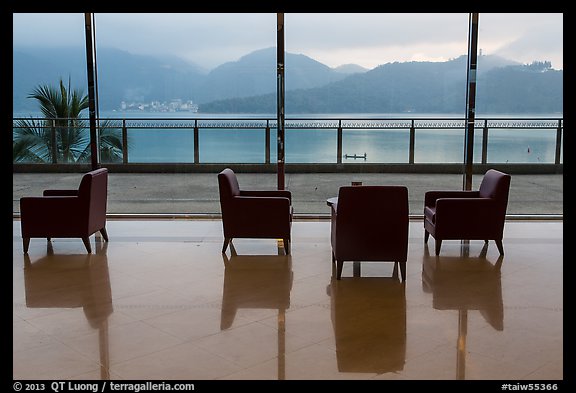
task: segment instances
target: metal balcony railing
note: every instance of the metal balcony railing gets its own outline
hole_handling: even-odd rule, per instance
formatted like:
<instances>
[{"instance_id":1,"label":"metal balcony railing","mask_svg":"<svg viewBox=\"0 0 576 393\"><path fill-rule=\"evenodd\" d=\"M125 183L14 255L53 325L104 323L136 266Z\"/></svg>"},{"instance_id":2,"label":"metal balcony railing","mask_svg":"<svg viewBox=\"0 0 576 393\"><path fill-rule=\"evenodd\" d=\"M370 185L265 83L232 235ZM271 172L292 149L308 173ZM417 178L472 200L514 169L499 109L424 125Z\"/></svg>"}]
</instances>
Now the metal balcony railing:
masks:
<instances>
[{"instance_id":1,"label":"metal balcony railing","mask_svg":"<svg viewBox=\"0 0 576 393\"><path fill-rule=\"evenodd\" d=\"M272 138L276 131L276 118L99 118L102 162L128 165L137 163L170 164L186 163L196 165L233 162L238 163L269 164L274 163L276 141ZM402 152L394 152L405 159L388 161L380 159L377 163L426 164L419 158L418 137L436 139L434 132L445 131L452 138L464 137L465 118L287 118L285 122L286 137L304 140L306 135L330 135L326 148L331 152L329 158L319 162L339 165L376 163L363 151L353 151L347 148L347 140L355 135L355 131L361 131L366 135L383 132L382 138L386 138L386 133L400 133ZM13 165L30 164L66 164L90 162L85 152L89 142L89 134L86 118L82 124L71 127L61 124L68 124L67 119L13 118ZM553 146L553 152L533 163L562 165L563 118L475 118L477 152L475 154L477 164L506 163L503 159L491 160L491 146L498 146L499 133L513 131L520 138L536 131L546 132L547 147ZM163 160L146 161L146 157L133 160L138 144L133 141L135 135L140 142L146 138L146 131L162 131L167 137L170 132L179 131L175 146L190 152L186 159L170 157ZM254 139L250 146L257 151L257 158L248 161L241 159L230 159L230 155L224 150L217 151L215 159L204 159L208 143L229 143L225 136L215 140L212 136L227 130L235 130L241 132L243 140ZM314 164L314 157L292 161ZM286 147L287 162L290 162L291 146ZM530 146L524 146L530 155ZM165 144L161 139L156 145ZM455 163L462 163L456 158ZM507 154L500 152L501 157Z\"/></svg>"}]
</instances>

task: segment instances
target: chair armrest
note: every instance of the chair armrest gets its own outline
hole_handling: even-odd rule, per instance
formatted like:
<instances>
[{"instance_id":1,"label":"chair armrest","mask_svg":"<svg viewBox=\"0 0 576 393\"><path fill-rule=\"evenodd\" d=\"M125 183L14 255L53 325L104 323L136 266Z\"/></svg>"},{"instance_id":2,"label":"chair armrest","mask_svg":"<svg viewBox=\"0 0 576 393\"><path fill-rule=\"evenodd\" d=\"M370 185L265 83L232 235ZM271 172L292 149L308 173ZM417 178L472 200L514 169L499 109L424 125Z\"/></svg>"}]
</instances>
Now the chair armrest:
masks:
<instances>
[{"instance_id":1,"label":"chair armrest","mask_svg":"<svg viewBox=\"0 0 576 393\"><path fill-rule=\"evenodd\" d=\"M292 209L289 198L275 197L253 197L237 196L232 199L232 207L231 212L228 216L232 225L235 229L233 231L249 237L259 237L264 234L277 233L289 234L292 218Z\"/></svg>"},{"instance_id":2,"label":"chair armrest","mask_svg":"<svg viewBox=\"0 0 576 393\"><path fill-rule=\"evenodd\" d=\"M276 197L287 198L291 201L291 192L287 190L240 190L240 197Z\"/></svg>"},{"instance_id":3,"label":"chair armrest","mask_svg":"<svg viewBox=\"0 0 576 393\"><path fill-rule=\"evenodd\" d=\"M440 198L479 198L479 191L474 191L452 190L439 190L437 191L426 191L425 196L424 205L433 207L436 204L436 200Z\"/></svg>"},{"instance_id":4,"label":"chair armrest","mask_svg":"<svg viewBox=\"0 0 576 393\"><path fill-rule=\"evenodd\" d=\"M500 211L495 200L490 198L439 198L436 202L436 226L441 225L457 225L463 221L468 223L494 221L498 216Z\"/></svg>"},{"instance_id":5,"label":"chair armrest","mask_svg":"<svg viewBox=\"0 0 576 393\"><path fill-rule=\"evenodd\" d=\"M41 219L47 222L51 220L56 220L61 221L69 217L76 219L80 210L80 198L73 196L48 196L46 197L22 197L20 200L20 210L21 216L24 220L28 217Z\"/></svg>"},{"instance_id":6,"label":"chair armrest","mask_svg":"<svg viewBox=\"0 0 576 393\"><path fill-rule=\"evenodd\" d=\"M234 208L258 212L263 214L267 211L276 210L280 209L285 210L289 215L290 211L290 199L283 197L264 197L242 196L238 196L233 198Z\"/></svg>"},{"instance_id":7,"label":"chair armrest","mask_svg":"<svg viewBox=\"0 0 576 393\"><path fill-rule=\"evenodd\" d=\"M331 210L333 215L337 215L338 202L335 202L330 204Z\"/></svg>"},{"instance_id":8,"label":"chair armrest","mask_svg":"<svg viewBox=\"0 0 576 393\"><path fill-rule=\"evenodd\" d=\"M71 190L44 190L43 192L43 196L78 196L78 190L74 190L70 189Z\"/></svg>"}]
</instances>

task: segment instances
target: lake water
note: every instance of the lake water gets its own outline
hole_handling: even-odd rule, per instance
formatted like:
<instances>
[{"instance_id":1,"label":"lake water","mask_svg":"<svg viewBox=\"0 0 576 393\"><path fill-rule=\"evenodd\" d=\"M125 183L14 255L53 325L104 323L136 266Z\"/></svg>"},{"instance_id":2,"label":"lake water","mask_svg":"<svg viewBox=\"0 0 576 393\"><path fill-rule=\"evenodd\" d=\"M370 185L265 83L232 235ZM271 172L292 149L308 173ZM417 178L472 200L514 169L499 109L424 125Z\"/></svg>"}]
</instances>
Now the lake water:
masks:
<instances>
[{"instance_id":1,"label":"lake water","mask_svg":"<svg viewBox=\"0 0 576 393\"><path fill-rule=\"evenodd\" d=\"M555 154L556 129L504 129L490 128L488 142L488 163L553 163ZM193 128L180 129L128 128L129 163L190 163L194 161L194 143ZM199 151L201 163L263 163L265 159L265 129L216 129L199 128ZM342 163L407 163L409 158L409 128L380 130L370 129L343 129L343 154L354 155L366 155L366 159L343 158ZM337 128L319 129L291 129L287 127L285 153L287 163L335 163L337 158ZM457 163L463 161L464 129L416 129L415 140L415 163ZM101 118L198 118L224 118L233 119L262 118L275 119L275 114L260 115L232 114L221 115L179 112L172 113L120 112L101 112ZM459 118L454 114L411 114L366 114L288 115L286 119L303 118L332 118L336 119L347 118L366 119L415 118ZM478 115L477 118L562 118L562 114L539 115ZM482 130L477 128L475 134L475 145L474 162L481 162ZM271 163L277 161L276 132L272 127L270 141ZM14 117L25 115L15 113Z\"/></svg>"}]
</instances>

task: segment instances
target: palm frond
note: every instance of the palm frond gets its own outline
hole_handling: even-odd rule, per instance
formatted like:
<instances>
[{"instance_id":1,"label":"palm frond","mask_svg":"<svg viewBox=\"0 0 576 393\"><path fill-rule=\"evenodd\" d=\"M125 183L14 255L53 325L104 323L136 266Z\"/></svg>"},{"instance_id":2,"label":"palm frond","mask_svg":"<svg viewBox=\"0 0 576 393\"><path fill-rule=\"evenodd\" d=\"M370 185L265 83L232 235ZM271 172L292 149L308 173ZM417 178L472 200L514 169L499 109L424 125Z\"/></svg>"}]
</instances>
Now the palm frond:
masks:
<instances>
[{"instance_id":1,"label":"palm frond","mask_svg":"<svg viewBox=\"0 0 576 393\"><path fill-rule=\"evenodd\" d=\"M122 162L123 156L123 150L122 133L121 129L113 126L111 122L105 121L101 123L99 136L100 146L101 162Z\"/></svg>"},{"instance_id":2,"label":"palm frond","mask_svg":"<svg viewBox=\"0 0 576 393\"><path fill-rule=\"evenodd\" d=\"M22 145L27 143L29 151L51 160L52 148L52 136L50 126L55 126L58 160L60 162L72 162L88 160L90 153L90 135L87 122L81 118L81 112L89 107L89 99L81 89L73 89L70 76L66 85L61 77L57 87L49 85L38 85L28 97L35 99L39 102L41 110L46 120L55 122L42 129L30 124L15 125L14 142L14 148L18 148L18 157L25 155ZM121 157L121 134L104 133L104 138L99 140L105 145L103 151L107 151L106 155L117 160L117 156Z\"/></svg>"},{"instance_id":3,"label":"palm frond","mask_svg":"<svg viewBox=\"0 0 576 393\"><path fill-rule=\"evenodd\" d=\"M40 85L33 89L32 93L27 96L30 98L34 98L39 102L41 111L46 118L50 118L52 119L60 117L58 111L58 106L60 99L58 90L52 86L48 85Z\"/></svg>"},{"instance_id":4,"label":"palm frond","mask_svg":"<svg viewBox=\"0 0 576 393\"><path fill-rule=\"evenodd\" d=\"M18 162L26 161L39 162L52 162L52 136L50 127L44 122L39 122L32 118L30 119L22 119L16 122L13 132L13 161Z\"/></svg>"}]
</instances>

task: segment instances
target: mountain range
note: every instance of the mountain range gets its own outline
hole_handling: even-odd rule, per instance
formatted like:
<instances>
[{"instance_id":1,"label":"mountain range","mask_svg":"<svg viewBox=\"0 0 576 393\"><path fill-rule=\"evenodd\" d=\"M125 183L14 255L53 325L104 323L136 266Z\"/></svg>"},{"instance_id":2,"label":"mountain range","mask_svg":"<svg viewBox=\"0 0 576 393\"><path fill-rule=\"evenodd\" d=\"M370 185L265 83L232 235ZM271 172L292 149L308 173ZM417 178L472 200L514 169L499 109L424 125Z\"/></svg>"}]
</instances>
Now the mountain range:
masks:
<instances>
[{"instance_id":1,"label":"mountain range","mask_svg":"<svg viewBox=\"0 0 576 393\"><path fill-rule=\"evenodd\" d=\"M437 113L463 113L466 83L466 55L443 62L397 62L384 64L369 70L353 64L332 68L302 54L286 53L286 110L292 113L387 113L410 112ZM209 71L177 57L137 55L122 50L110 48L97 48L99 102L100 110L119 109L122 101L131 102L169 101L173 99L192 100L199 104L200 112L215 113L274 113L276 109L276 48L267 48L252 52L235 61L225 63ZM530 65L524 65L493 55L479 56L478 72L477 109L485 112L530 113L563 112L563 71L550 69L550 62L535 62ZM17 112L37 110L37 104L26 96L39 84L57 84L61 77L66 83L70 77L73 86L86 87L85 53L83 48L33 48L13 47L13 111Z\"/></svg>"}]
</instances>

